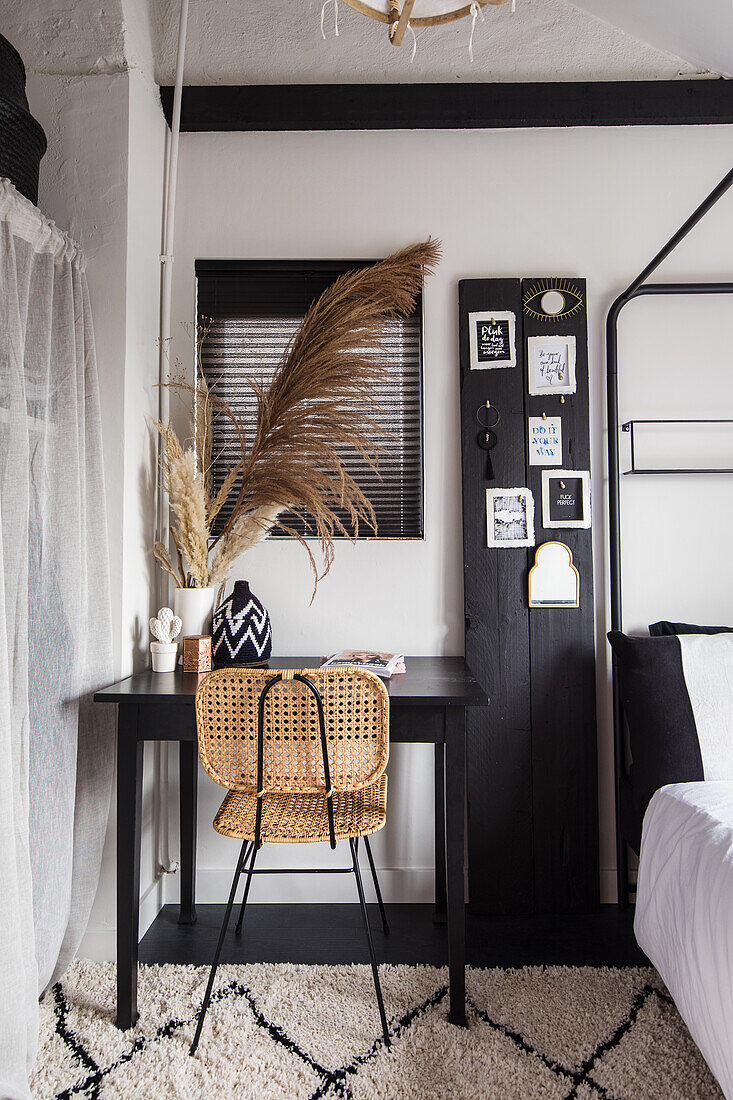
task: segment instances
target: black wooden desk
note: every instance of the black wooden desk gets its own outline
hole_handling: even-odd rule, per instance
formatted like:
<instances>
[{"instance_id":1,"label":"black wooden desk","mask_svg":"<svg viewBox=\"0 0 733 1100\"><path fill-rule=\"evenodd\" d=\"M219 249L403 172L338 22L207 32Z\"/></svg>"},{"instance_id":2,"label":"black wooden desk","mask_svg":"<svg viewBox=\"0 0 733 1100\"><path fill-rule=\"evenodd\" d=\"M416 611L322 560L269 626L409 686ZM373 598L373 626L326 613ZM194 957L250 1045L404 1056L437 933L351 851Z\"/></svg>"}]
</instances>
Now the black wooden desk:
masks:
<instances>
[{"instance_id":1,"label":"black wooden desk","mask_svg":"<svg viewBox=\"0 0 733 1100\"><path fill-rule=\"evenodd\" d=\"M137 1021L137 984L143 748L145 741L179 741L180 763L181 901L179 923L195 923L195 885L198 758L193 700L199 676L177 672L161 674L142 672L95 693L95 702L118 703L117 843L117 1026L126 1030ZM394 742L431 743L435 745L436 779L436 916L448 917L450 1021L465 1026L465 976L464 863L466 768L465 743L465 711L468 706L485 706L489 701L462 657L407 657L407 672L386 682L390 698L390 739ZM270 667L297 668L317 667L321 661L313 658L272 658Z\"/></svg>"}]
</instances>

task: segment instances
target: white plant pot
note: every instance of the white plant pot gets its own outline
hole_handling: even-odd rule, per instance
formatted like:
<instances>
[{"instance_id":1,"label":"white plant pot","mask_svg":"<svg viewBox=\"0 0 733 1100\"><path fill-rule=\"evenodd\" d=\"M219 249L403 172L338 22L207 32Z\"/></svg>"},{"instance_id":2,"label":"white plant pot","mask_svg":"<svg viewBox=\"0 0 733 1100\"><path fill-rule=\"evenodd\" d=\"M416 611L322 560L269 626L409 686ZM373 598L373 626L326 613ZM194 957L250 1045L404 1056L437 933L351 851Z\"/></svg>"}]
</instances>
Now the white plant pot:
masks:
<instances>
[{"instance_id":1,"label":"white plant pot","mask_svg":"<svg viewBox=\"0 0 733 1100\"><path fill-rule=\"evenodd\" d=\"M187 636L211 634L211 627L215 590L212 586L205 588L176 588L174 596L174 606L175 614L182 619L181 639Z\"/></svg>"},{"instance_id":2,"label":"white plant pot","mask_svg":"<svg viewBox=\"0 0 733 1100\"><path fill-rule=\"evenodd\" d=\"M151 642L152 667L154 672L159 673L171 672L175 671L178 648L178 643L174 641L170 643Z\"/></svg>"}]
</instances>

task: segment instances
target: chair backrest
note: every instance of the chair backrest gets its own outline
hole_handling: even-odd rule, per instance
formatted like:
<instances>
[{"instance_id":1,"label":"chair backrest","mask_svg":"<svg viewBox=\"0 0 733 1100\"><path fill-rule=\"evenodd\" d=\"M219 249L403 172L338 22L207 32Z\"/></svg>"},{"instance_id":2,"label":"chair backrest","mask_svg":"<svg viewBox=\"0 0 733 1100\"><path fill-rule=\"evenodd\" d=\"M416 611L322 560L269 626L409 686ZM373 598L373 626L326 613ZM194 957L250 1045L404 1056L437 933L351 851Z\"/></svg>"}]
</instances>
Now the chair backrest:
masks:
<instances>
[{"instance_id":1,"label":"chair backrest","mask_svg":"<svg viewBox=\"0 0 733 1100\"><path fill-rule=\"evenodd\" d=\"M308 686L292 678L295 674L304 676L316 687L323 706L331 787L335 790L354 790L373 784L385 770L389 751L389 698L382 679L360 668L290 670L230 668L213 671L198 686L195 703L200 759L206 771L219 784L230 789L257 794L258 712L260 696L272 679L283 678L266 692L263 719L263 791L313 793L326 790L317 701Z\"/></svg>"}]
</instances>

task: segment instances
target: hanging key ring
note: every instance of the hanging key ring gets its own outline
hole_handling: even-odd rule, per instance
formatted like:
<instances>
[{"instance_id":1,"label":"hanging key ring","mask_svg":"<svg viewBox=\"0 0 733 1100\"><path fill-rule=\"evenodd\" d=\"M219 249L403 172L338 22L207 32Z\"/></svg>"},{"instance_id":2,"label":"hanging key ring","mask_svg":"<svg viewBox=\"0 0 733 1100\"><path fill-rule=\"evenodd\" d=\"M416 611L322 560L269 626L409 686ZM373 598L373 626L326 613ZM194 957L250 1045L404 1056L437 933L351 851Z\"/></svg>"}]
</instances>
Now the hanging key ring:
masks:
<instances>
[{"instance_id":1,"label":"hanging key ring","mask_svg":"<svg viewBox=\"0 0 733 1100\"><path fill-rule=\"evenodd\" d=\"M484 404L480 405L476 411L476 418L481 427L488 429L496 426L500 419L500 414L497 408L491 405L490 401L487 400ZM483 413L485 418L481 417ZM491 419L492 413L494 418Z\"/></svg>"}]
</instances>

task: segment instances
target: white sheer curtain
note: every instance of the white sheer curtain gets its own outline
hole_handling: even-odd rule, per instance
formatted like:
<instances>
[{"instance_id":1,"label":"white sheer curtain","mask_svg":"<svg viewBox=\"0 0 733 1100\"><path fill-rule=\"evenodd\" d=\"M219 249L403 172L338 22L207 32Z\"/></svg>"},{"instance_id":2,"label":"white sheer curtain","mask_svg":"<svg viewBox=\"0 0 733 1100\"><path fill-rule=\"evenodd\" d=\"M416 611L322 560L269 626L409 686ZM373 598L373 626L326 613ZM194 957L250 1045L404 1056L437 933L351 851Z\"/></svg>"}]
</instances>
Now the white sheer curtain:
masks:
<instances>
[{"instance_id":1,"label":"white sheer curtain","mask_svg":"<svg viewBox=\"0 0 733 1100\"><path fill-rule=\"evenodd\" d=\"M110 798L113 764L113 733L106 707L93 709L89 693L112 678L110 599L97 372L84 263L78 248L5 180L0 180L0 1097L28 1097L27 1074L37 1047L37 998L72 959L85 929L97 883Z\"/></svg>"}]
</instances>

